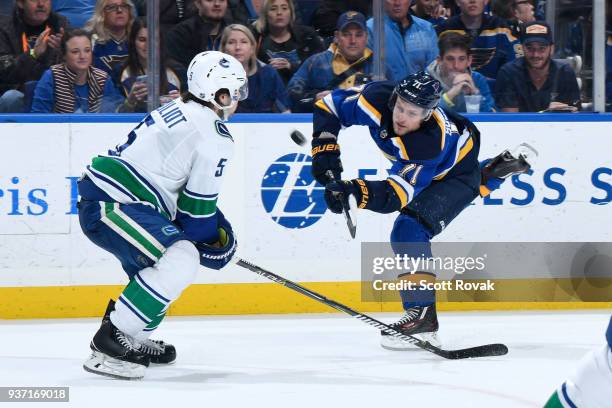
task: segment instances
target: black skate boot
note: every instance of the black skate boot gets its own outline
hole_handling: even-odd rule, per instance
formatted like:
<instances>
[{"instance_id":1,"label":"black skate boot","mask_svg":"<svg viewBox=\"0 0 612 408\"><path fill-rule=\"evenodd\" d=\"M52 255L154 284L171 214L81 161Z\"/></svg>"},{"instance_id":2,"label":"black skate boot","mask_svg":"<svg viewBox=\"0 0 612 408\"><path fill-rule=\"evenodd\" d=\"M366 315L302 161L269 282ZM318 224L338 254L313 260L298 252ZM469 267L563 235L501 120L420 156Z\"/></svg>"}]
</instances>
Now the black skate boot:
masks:
<instances>
[{"instance_id":1,"label":"black skate boot","mask_svg":"<svg viewBox=\"0 0 612 408\"><path fill-rule=\"evenodd\" d=\"M487 181L493 178L500 178L504 179L512 175L517 174L525 173L529 171L538 155L537 151L527 143L522 143L511 152L506 150L494 158L482 168L481 173L482 180L481 184L486 185Z\"/></svg>"},{"instance_id":2,"label":"black skate boot","mask_svg":"<svg viewBox=\"0 0 612 408\"><path fill-rule=\"evenodd\" d=\"M154 340L148 339L143 341L134 339L135 346L138 346L140 352L149 356L150 363L155 364L171 364L175 362L176 358L176 348L171 344L166 343L160 340ZM115 302L111 299L108 305L103 318L103 322L110 319L110 313L114 310Z\"/></svg>"},{"instance_id":3,"label":"black skate boot","mask_svg":"<svg viewBox=\"0 0 612 408\"><path fill-rule=\"evenodd\" d=\"M418 338L419 340L426 341L439 348L440 344L437 336L437 332L439 328L435 304L428 306L417 306L409 308L404 316L398 321L389 326L403 334ZM397 351L402 351L410 349L417 349L417 347L406 341L397 338L382 331L381 346L386 349Z\"/></svg>"},{"instance_id":4,"label":"black skate boot","mask_svg":"<svg viewBox=\"0 0 612 408\"><path fill-rule=\"evenodd\" d=\"M109 319L104 319L100 328L90 343L92 354L88 360L84 363L83 368L89 372L110 377L129 380L140 379L144 377L145 368L149 365L149 356L138 351L133 339L113 325Z\"/></svg>"}]
</instances>

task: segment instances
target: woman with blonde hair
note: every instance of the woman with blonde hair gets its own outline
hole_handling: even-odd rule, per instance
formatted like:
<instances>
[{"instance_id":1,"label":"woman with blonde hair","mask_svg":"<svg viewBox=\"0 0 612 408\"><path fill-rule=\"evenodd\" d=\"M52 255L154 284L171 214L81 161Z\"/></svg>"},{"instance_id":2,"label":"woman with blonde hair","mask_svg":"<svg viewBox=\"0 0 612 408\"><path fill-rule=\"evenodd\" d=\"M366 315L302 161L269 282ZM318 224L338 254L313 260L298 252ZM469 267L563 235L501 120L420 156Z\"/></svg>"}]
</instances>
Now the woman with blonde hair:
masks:
<instances>
[{"instance_id":1,"label":"woman with blonde hair","mask_svg":"<svg viewBox=\"0 0 612 408\"><path fill-rule=\"evenodd\" d=\"M270 65L278 71L286 85L305 59L314 54L321 52L325 49L324 42L316 33L313 28L295 23L295 7L292 0L265 0L259 17L252 26L256 38L258 59Z\"/></svg>"},{"instance_id":2,"label":"woman with blonde hair","mask_svg":"<svg viewBox=\"0 0 612 408\"><path fill-rule=\"evenodd\" d=\"M235 57L243 66L248 77L249 94L247 99L240 103L237 112L246 113L270 113L274 112L289 113L289 97L282 80L274 68L257 60L255 39L248 27L238 24L232 24L224 29L221 39L221 51Z\"/></svg>"},{"instance_id":3,"label":"woman with blonde hair","mask_svg":"<svg viewBox=\"0 0 612 408\"><path fill-rule=\"evenodd\" d=\"M95 9L94 14L84 28L92 33L92 37L94 45L94 66L105 71L110 75L119 66L126 62L128 54L128 42L129 30L136 16L136 10L134 5L131 0L98 0Z\"/></svg>"}]
</instances>

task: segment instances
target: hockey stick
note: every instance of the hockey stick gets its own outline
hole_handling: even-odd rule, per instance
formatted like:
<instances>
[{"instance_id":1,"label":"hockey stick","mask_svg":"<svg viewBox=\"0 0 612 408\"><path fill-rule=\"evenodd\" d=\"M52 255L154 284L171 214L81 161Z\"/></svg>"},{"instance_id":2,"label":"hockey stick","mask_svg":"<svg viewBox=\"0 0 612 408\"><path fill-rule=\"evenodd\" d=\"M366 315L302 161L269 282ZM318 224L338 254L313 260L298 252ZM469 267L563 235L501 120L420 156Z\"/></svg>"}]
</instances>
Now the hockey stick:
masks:
<instances>
[{"instance_id":1,"label":"hockey stick","mask_svg":"<svg viewBox=\"0 0 612 408\"><path fill-rule=\"evenodd\" d=\"M333 193L337 194L342 206L343 212L351 238L355 239L356 233L356 225L351 214L348 202L343 199L343 193ZM293 130L290 135L291 139L298 145L303 147L306 143L306 138L301 132L297 130ZM332 170L328 170L326 174L329 179L333 181L335 180Z\"/></svg>"},{"instance_id":2,"label":"hockey stick","mask_svg":"<svg viewBox=\"0 0 612 408\"><path fill-rule=\"evenodd\" d=\"M432 345L428 342L420 340L412 336L403 334L395 330L386 324L375 319L369 316L358 312L342 304L327 298L311 290L242 259L238 259L236 263L240 266L268 279L273 281L349 315L358 319L363 322L399 339L404 340L420 348L447 359L461 359L504 355L508 353L508 348L503 344L490 344L469 348L453 350L446 350Z\"/></svg>"}]
</instances>

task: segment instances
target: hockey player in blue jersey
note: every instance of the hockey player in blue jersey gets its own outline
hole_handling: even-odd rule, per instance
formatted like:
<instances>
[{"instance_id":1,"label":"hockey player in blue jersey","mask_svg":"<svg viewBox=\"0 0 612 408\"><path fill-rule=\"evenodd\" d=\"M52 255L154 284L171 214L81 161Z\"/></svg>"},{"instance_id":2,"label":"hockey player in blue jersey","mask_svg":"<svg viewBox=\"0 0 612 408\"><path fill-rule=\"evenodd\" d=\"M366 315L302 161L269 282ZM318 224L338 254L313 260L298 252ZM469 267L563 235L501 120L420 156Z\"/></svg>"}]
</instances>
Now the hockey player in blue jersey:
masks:
<instances>
[{"instance_id":1,"label":"hockey player in blue jersey","mask_svg":"<svg viewBox=\"0 0 612 408\"><path fill-rule=\"evenodd\" d=\"M123 379L141 379L149 363L171 364L176 358L175 346L148 338L162 321L168 308L195 279L200 266L211 269L220 269L230 261L236 250L236 243L231 226L217 206L224 170L233 155L234 141L224 122L235 110L239 101L247 98L248 88L247 76L241 64L234 57L215 51L197 54L188 67L188 94L153 111L128 135L127 140L106 154L94 157L78 184L80 199L78 204L80 225L84 233L94 244L111 253L119 260L130 280L116 302L110 302L100 327L90 343L92 353L83 368L92 373Z\"/></svg>"},{"instance_id":2,"label":"hockey player in blue jersey","mask_svg":"<svg viewBox=\"0 0 612 408\"><path fill-rule=\"evenodd\" d=\"M443 110L437 106L440 98L441 84L427 73L421 72L409 76L396 84L389 81L373 82L362 87L335 91L316 103L313 117L312 172L317 181L326 186L325 197L328 206L333 213L342 213L343 201L354 195L359 208L381 213L399 212L392 229L390 238L394 251L412 257L431 257L430 240L439 233L480 194L485 195L502 184L504 177L527 171L530 167L525 156L515 158L508 151L480 165L478 159L480 136L478 129L466 118ZM341 128L354 125L368 126L373 140L392 165L386 180L374 181L359 179L341 180L342 167L338 137ZM436 313L435 290L399 291L406 314L391 327L437 345L438 322ZM386 348L400 350L413 347L408 343L382 333L382 345ZM436 279L432 273L423 271L401 277L416 282ZM407 249L400 243L417 243Z\"/></svg>"}]
</instances>

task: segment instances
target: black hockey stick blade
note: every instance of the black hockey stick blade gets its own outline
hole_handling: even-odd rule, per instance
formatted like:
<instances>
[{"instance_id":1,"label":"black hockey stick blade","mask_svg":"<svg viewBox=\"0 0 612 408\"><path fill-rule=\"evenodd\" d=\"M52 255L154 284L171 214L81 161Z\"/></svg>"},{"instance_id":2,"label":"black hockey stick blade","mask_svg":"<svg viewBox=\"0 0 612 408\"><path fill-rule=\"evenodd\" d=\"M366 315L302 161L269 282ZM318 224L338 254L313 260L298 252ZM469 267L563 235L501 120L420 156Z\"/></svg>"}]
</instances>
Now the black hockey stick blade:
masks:
<instances>
[{"instance_id":1,"label":"black hockey stick blade","mask_svg":"<svg viewBox=\"0 0 612 408\"><path fill-rule=\"evenodd\" d=\"M447 359L460 359L506 355L509 349L503 344L491 344L456 350L445 350L412 336L402 334L386 324L365 314L358 312L336 301L329 299L322 295L296 283L273 273L242 259L235 258L236 264L257 274L322 303L339 311L347 314L369 325L410 343L417 347Z\"/></svg>"}]
</instances>

